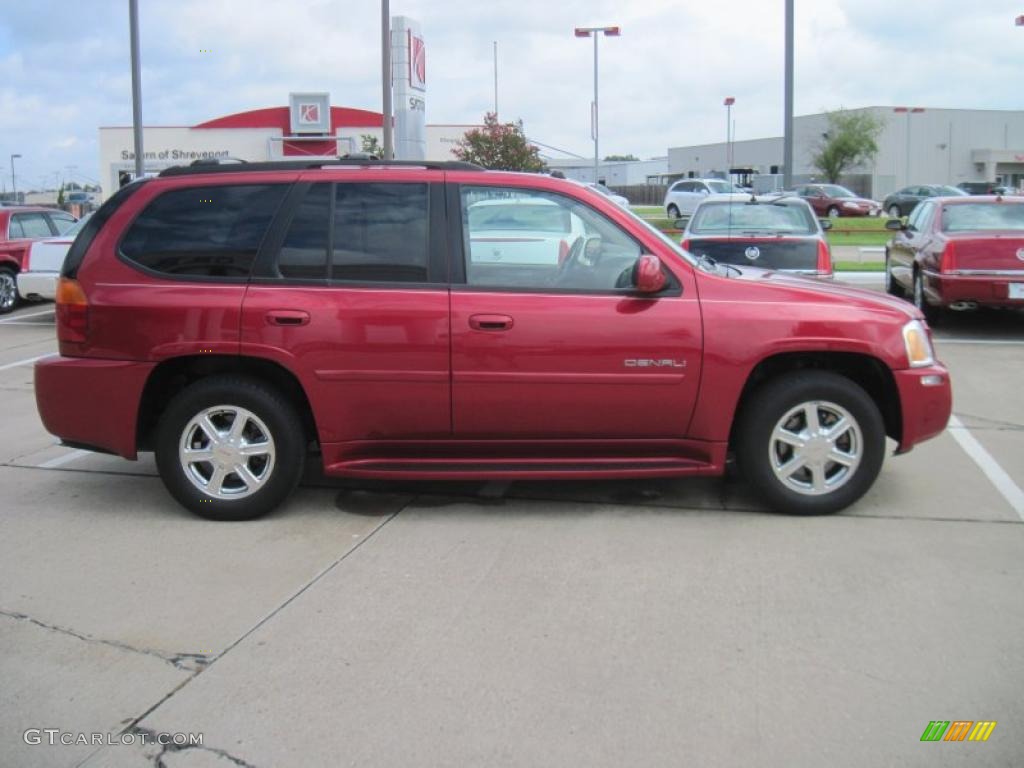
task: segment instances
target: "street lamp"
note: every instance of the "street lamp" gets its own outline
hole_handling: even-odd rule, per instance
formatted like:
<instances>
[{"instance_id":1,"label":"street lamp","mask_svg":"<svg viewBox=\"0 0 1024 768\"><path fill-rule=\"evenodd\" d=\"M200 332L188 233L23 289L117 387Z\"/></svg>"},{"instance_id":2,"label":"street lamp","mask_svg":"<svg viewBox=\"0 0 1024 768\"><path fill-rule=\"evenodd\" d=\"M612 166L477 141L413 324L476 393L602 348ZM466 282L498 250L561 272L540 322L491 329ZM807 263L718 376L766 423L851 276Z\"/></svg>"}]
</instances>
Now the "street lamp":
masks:
<instances>
[{"instance_id":1,"label":"street lamp","mask_svg":"<svg viewBox=\"0 0 1024 768\"><path fill-rule=\"evenodd\" d=\"M23 157L19 154L11 154L10 159L12 186L13 202L17 203L18 201L16 186L15 171L14 160Z\"/></svg>"},{"instance_id":2,"label":"street lamp","mask_svg":"<svg viewBox=\"0 0 1024 768\"><path fill-rule=\"evenodd\" d=\"M594 96L592 104L592 136L594 143L594 182L598 184L599 152L598 145L599 141L598 122L598 44L599 32L607 36L616 37L620 36L620 26L607 26L605 27L578 27L574 29L574 33L577 38L587 38L593 36L594 42Z\"/></svg>"},{"instance_id":3,"label":"street lamp","mask_svg":"<svg viewBox=\"0 0 1024 768\"><path fill-rule=\"evenodd\" d=\"M726 139L726 160L727 172L733 164L731 138L731 108L735 101L735 97L726 97L723 103L727 110Z\"/></svg>"}]
</instances>

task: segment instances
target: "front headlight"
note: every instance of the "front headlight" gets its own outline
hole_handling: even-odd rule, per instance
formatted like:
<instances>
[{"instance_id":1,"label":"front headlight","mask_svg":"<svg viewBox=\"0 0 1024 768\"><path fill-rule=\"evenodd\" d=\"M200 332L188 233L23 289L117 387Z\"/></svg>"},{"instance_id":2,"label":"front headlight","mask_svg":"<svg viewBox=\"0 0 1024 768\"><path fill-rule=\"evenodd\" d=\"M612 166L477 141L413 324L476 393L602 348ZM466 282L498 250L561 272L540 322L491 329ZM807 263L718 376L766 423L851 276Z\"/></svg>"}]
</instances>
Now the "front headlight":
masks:
<instances>
[{"instance_id":1,"label":"front headlight","mask_svg":"<svg viewBox=\"0 0 1024 768\"><path fill-rule=\"evenodd\" d=\"M909 366L915 368L930 366L935 363L933 348L926 329L919 320L911 320L902 329Z\"/></svg>"}]
</instances>

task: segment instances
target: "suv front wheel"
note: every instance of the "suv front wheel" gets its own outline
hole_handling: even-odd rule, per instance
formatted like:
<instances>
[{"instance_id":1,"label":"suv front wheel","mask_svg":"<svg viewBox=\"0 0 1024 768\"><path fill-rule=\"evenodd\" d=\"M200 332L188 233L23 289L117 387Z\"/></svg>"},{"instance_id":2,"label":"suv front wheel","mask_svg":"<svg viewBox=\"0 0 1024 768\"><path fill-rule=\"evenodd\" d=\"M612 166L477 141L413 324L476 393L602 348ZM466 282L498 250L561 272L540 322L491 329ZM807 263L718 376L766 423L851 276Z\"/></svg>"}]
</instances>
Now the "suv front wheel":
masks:
<instances>
[{"instance_id":1,"label":"suv front wheel","mask_svg":"<svg viewBox=\"0 0 1024 768\"><path fill-rule=\"evenodd\" d=\"M162 479L168 490L183 506L202 517L218 520L247 520L265 515L286 499L297 484L302 474L306 447L301 419L290 402L262 382L245 377L219 376L194 382L175 396L160 419L156 444L156 461Z\"/></svg>"},{"instance_id":2,"label":"suv front wheel","mask_svg":"<svg viewBox=\"0 0 1024 768\"><path fill-rule=\"evenodd\" d=\"M823 371L802 371L781 376L763 384L745 405L737 437L737 460L743 476L775 510L800 514L824 514L838 511L857 501L871 486L879 473L884 458L885 428L878 407L858 384L840 375Z\"/></svg>"}]
</instances>

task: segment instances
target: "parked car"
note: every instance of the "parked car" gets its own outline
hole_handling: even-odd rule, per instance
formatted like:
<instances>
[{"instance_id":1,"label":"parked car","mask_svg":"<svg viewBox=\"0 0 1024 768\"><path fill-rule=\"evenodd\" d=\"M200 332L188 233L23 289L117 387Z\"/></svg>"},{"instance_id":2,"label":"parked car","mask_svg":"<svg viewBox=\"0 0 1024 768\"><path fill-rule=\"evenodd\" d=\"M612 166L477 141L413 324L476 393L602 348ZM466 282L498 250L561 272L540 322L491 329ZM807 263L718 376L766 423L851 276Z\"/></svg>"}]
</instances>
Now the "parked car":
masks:
<instances>
[{"instance_id":1,"label":"parked car","mask_svg":"<svg viewBox=\"0 0 1024 768\"><path fill-rule=\"evenodd\" d=\"M995 182L961 182L955 186L969 195L986 195L997 194L996 189L1000 186Z\"/></svg>"},{"instance_id":2,"label":"parked car","mask_svg":"<svg viewBox=\"0 0 1024 768\"><path fill-rule=\"evenodd\" d=\"M0 205L0 314L10 313L18 304L17 274L24 269L24 261L33 242L63 234L76 222L74 217L62 211L41 207L5 205Z\"/></svg>"},{"instance_id":3,"label":"parked car","mask_svg":"<svg viewBox=\"0 0 1024 768\"><path fill-rule=\"evenodd\" d=\"M33 242L23 263L23 270L17 274L17 287L20 298L24 300L53 300L56 295L56 288L64 258L73 241L91 214L87 214L69 228L63 235Z\"/></svg>"},{"instance_id":4,"label":"parked car","mask_svg":"<svg viewBox=\"0 0 1024 768\"><path fill-rule=\"evenodd\" d=\"M466 208L471 234L469 241L471 264L486 271L487 265L498 264L557 266L568 257L571 248L586 235L582 219L553 201L537 198L519 197L502 199L486 199L471 203Z\"/></svg>"},{"instance_id":5,"label":"parked car","mask_svg":"<svg viewBox=\"0 0 1024 768\"><path fill-rule=\"evenodd\" d=\"M845 187L834 184L809 184L797 187L794 193L809 203L817 215L833 218L843 216L852 217L877 216L881 214L882 209L880 204L875 201L860 197Z\"/></svg>"},{"instance_id":6,"label":"parked car","mask_svg":"<svg viewBox=\"0 0 1024 768\"><path fill-rule=\"evenodd\" d=\"M688 179L675 182L668 190L663 205L669 218L673 218L692 214L698 204L708 195L734 193L738 191L731 182L720 179Z\"/></svg>"},{"instance_id":7,"label":"parked car","mask_svg":"<svg viewBox=\"0 0 1024 768\"><path fill-rule=\"evenodd\" d=\"M821 224L806 200L796 197L763 201L748 195L722 195L705 198L685 225L681 246L699 259L709 257L720 263L749 266L828 278L833 276L831 253Z\"/></svg>"},{"instance_id":8,"label":"parked car","mask_svg":"<svg viewBox=\"0 0 1024 768\"><path fill-rule=\"evenodd\" d=\"M200 516L241 520L265 514L286 499L311 459L329 476L386 479L644 478L721 475L731 455L760 498L778 510L808 514L834 512L856 501L876 480L890 435L902 452L944 430L952 406L949 373L934 357L927 328L915 307L887 296L771 271L698 259L628 210L576 184L542 175L486 171L468 163L309 161L172 168L119 189L87 222L64 261L57 293L58 353L35 364L36 398L44 426L65 443L135 459L139 451L155 451L160 476L174 498ZM469 210L486 200L551 203L580 220L586 234L559 263L529 264L481 261L471 245L479 224Z\"/></svg>"},{"instance_id":9,"label":"parked car","mask_svg":"<svg viewBox=\"0 0 1024 768\"><path fill-rule=\"evenodd\" d=\"M886 289L894 296L909 297L931 323L937 323L946 310L963 311L985 306L1003 308L1024 308L1024 197L957 197L929 199L916 208L905 223L900 220L890 220L886 226L896 233L886 247Z\"/></svg>"},{"instance_id":10,"label":"parked car","mask_svg":"<svg viewBox=\"0 0 1024 768\"><path fill-rule=\"evenodd\" d=\"M886 197L883 203L883 209L893 218L898 218L909 215L922 200L942 196L965 196L969 193L955 187L944 185L923 185L919 186L908 186Z\"/></svg>"},{"instance_id":11,"label":"parked car","mask_svg":"<svg viewBox=\"0 0 1024 768\"><path fill-rule=\"evenodd\" d=\"M603 184L599 183L588 183L587 186L603 194L611 199L617 204L623 207L629 208L629 200L625 196L619 195Z\"/></svg>"}]
</instances>

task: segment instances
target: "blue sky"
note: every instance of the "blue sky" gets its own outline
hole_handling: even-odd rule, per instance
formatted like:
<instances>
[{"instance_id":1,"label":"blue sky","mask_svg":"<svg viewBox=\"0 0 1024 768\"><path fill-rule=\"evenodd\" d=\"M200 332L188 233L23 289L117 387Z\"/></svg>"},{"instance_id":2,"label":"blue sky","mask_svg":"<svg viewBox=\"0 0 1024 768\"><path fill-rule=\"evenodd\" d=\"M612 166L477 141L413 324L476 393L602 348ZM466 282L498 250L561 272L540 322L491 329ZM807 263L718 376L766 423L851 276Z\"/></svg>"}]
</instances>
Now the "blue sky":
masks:
<instances>
[{"instance_id":1,"label":"blue sky","mask_svg":"<svg viewBox=\"0 0 1024 768\"><path fill-rule=\"evenodd\" d=\"M623 36L601 41L601 153L664 154L668 146L720 141L724 135L723 96L735 96L736 139L779 135L782 123L782 0L649 0L627 3L602 0L491 0L487 2L391 0L392 12L420 19L427 43L428 123L474 123L493 105L492 41L499 41L499 108L503 119L522 119L531 138L587 156L591 151L589 105L592 95L592 43L572 37L573 26L619 24ZM334 104L379 110L379 3L342 0L142 0L143 112L146 124L189 125L236 111L285 104L289 90L327 90ZM1024 108L1024 28L1014 27L1013 18L1024 12L1024 0L797 0L796 113L879 104L1006 109ZM17 168L21 188L41 186L73 165L78 180L97 178L97 127L131 124L127 0L3 0L0 28L0 177L10 187L9 153L22 153Z\"/></svg>"}]
</instances>

